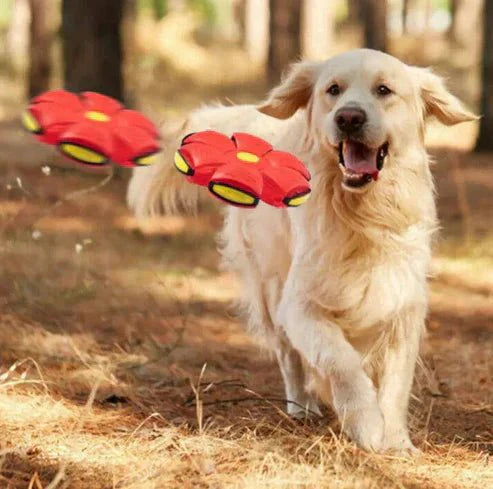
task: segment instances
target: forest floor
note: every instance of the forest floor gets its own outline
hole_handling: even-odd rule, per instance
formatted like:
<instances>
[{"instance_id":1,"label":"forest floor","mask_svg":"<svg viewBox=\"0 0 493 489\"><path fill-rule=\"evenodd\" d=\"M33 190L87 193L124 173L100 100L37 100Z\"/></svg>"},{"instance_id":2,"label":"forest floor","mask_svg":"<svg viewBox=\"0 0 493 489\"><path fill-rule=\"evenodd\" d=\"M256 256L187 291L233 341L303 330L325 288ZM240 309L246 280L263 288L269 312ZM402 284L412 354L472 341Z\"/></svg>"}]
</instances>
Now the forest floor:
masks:
<instances>
[{"instance_id":1,"label":"forest floor","mask_svg":"<svg viewBox=\"0 0 493 489\"><path fill-rule=\"evenodd\" d=\"M138 225L124 205L125 181L119 179L78 199L55 206L58 199L78 189L90 187L102 178L54 168L48 176L38 167L2 163L0 171L0 421L0 488L46 487L59 473L69 488L260 488L264 487L397 488L479 488L493 484L493 470L488 457L492 450L491 360L493 353L493 239L490 231L493 160L442 152L442 158L454 156L462 174L474 237L464 243L464 221L451 166L445 161L435 166L443 231L435 256L428 334L423 350L424 367L419 368L411 410L412 437L423 454L410 460L363 453L341 436L332 412L326 411L324 419L316 423L299 423L284 415L282 381L275 365L246 335L231 303L239 291L235 279L220 271L213 237L221 218L213 211L195 218L162 218Z\"/></svg>"},{"instance_id":2,"label":"forest floor","mask_svg":"<svg viewBox=\"0 0 493 489\"><path fill-rule=\"evenodd\" d=\"M71 201L64 198L72 192L96 185L103 177L52 166L49 176L43 166L51 161L51 152L30 141L7 116L18 109L5 94L18 89L10 85L7 92L0 90L0 129L2 136L0 167L0 488L142 489L153 488L318 488L353 489L410 488L455 489L492 487L493 417L491 362L493 355L493 234L492 229L493 155L471 155L456 143L470 140L465 127L448 133L436 132L434 140L450 146L431 150L440 162L434 165L442 230L433 264L428 330L414 388L410 415L412 438L422 453L411 459L366 453L344 438L330 409L319 422L296 422L284 413L282 381L274 362L246 336L241 321L231 304L240 291L234 278L219 270L214 235L222 220L214 207L195 218L165 217L138 224L125 207L125 176ZM261 90L252 82L250 97Z\"/></svg>"}]
</instances>

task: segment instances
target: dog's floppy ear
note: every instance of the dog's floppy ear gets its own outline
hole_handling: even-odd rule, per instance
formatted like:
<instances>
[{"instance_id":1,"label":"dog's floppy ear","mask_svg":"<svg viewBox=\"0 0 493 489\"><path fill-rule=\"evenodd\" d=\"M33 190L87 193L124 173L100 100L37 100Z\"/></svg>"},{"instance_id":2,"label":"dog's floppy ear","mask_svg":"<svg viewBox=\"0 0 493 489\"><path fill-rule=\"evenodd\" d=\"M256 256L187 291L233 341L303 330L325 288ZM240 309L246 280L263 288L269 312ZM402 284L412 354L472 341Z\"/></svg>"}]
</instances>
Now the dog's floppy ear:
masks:
<instances>
[{"instance_id":1,"label":"dog's floppy ear","mask_svg":"<svg viewBox=\"0 0 493 489\"><path fill-rule=\"evenodd\" d=\"M317 78L320 66L320 63L308 62L299 62L291 66L286 76L277 87L271 91L266 101L257 107L259 111L267 115L280 119L286 119L290 117L300 108L306 106L311 96L313 88Z\"/></svg>"},{"instance_id":2,"label":"dog's floppy ear","mask_svg":"<svg viewBox=\"0 0 493 489\"><path fill-rule=\"evenodd\" d=\"M479 117L465 108L460 100L449 92L444 83L443 79L439 76L435 74L429 69L412 67L416 74L424 107L425 117L432 116L436 117L439 121L446 125L452 125L463 122L477 120Z\"/></svg>"}]
</instances>

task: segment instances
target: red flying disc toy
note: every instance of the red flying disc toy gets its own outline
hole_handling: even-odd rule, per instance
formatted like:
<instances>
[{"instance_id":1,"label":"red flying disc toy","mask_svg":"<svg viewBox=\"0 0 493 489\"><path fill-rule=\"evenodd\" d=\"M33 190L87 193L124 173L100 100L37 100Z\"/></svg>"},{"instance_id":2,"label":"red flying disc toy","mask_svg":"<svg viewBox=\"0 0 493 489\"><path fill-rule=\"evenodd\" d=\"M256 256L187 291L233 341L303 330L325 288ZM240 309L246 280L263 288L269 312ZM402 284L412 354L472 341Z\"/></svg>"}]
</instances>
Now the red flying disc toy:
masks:
<instances>
[{"instance_id":1,"label":"red flying disc toy","mask_svg":"<svg viewBox=\"0 0 493 489\"><path fill-rule=\"evenodd\" d=\"M190 134L183 139L181 146L175 154L175 168L186 176L189 182L202 186L207 186L211 193L220 199L230 204L241 207L256 207L260 200L275 207L295 207L301 205L308 199L311 190L309 184L310 174L301 161L290 153L274 150L272 145L260 138L246 133L234 133L231 138L216 131L204 131Z\"/></svg>"},{"instance_id":2,"label":"red flying disc toy","mask_svg":"<svg viewBox=\"0 0 493 489\"><path fill-rule=\"evenodd\" d=\"M22 117L23 126L41 142L57 146L58 150L64 155L79 163L86 165L99 166L106 165L112 162L124 167L147 166L156 162L155 154L160 151L158 130L152 122L139 112L125 109L121 103L110 97L94 92L84 92L79 95L63 90L54 90L42 94L33 98Z\"/></svg>"}]
</instances>

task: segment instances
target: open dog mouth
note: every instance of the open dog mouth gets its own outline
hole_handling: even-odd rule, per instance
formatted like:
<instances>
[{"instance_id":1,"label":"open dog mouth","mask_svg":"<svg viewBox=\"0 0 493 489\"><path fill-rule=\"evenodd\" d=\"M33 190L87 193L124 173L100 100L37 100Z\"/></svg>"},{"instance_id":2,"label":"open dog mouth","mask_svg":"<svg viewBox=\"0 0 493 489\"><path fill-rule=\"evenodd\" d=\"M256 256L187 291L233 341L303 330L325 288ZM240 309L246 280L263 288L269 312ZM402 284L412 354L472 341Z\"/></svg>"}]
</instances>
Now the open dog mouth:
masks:
<instances>
[{"instance_id":1,"label":"open dog mouth","mask_svg":"<svg viewBox=\"0 0 493 489\"><path fill-rule=\"evenodd\" d=\"M343 175L343 185L350 188L362 188L372 181L378 180L379 173L383 167L385 158L388 153L389 144L387 142L377 148L370 147L360 142L349 139L339 143L338 151L339 153L339 162Z\"/></svg>"}]
</instances>

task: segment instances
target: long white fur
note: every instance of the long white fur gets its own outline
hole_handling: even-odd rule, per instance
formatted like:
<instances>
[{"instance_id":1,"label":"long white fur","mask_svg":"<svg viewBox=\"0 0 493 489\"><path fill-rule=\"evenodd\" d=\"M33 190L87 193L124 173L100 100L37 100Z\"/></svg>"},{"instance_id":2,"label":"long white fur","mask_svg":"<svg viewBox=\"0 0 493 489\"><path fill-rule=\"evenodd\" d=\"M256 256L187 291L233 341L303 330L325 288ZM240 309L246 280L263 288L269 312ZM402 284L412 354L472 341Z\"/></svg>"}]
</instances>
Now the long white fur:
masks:
<instances>
[{"instance_id":1,"label":"long white fur","mask_svg":"<svg viewBox=\"0 0 493 489\"><path fill-rule=\"evenodd\" d=\"M168 139L169 153L161 165L136 170L129 186L128 203L138 216L195 207L201 193L172 168L172 154L184 134L210 128L224 133L249 132L269 140L275 147L296 154L312 172L312 198L297 209L281 210L261 204L254 211L227 207L221 238L221 249L225 264L237 273L243 285L242 299L251 331L262 336L276 354L285 384L289 414L319 413L315 397L333 405L346 433L364 449L414 451L407 429L407 411L415 364L427 310L427 278L432 234L437 227L433 184L423 140L425 119L432 114L448 125L476 118L447 91L439 77L425 70L410 67L387 55L369 50L356 50L321 63L299 63L259 109L253 106L211 107L192 112L179 132ZM333 122L334 110L348 102L358 103L368 114L368 137L377 144L390 141L390 151L379 179L360 194L343 188L334 143L336 132ZM373 94L374 84L385 81L394 87L393 99L380 100ZM325 88L335 80L344 86L344 94L330 101Z\"/></svg>"}]
</instances>

